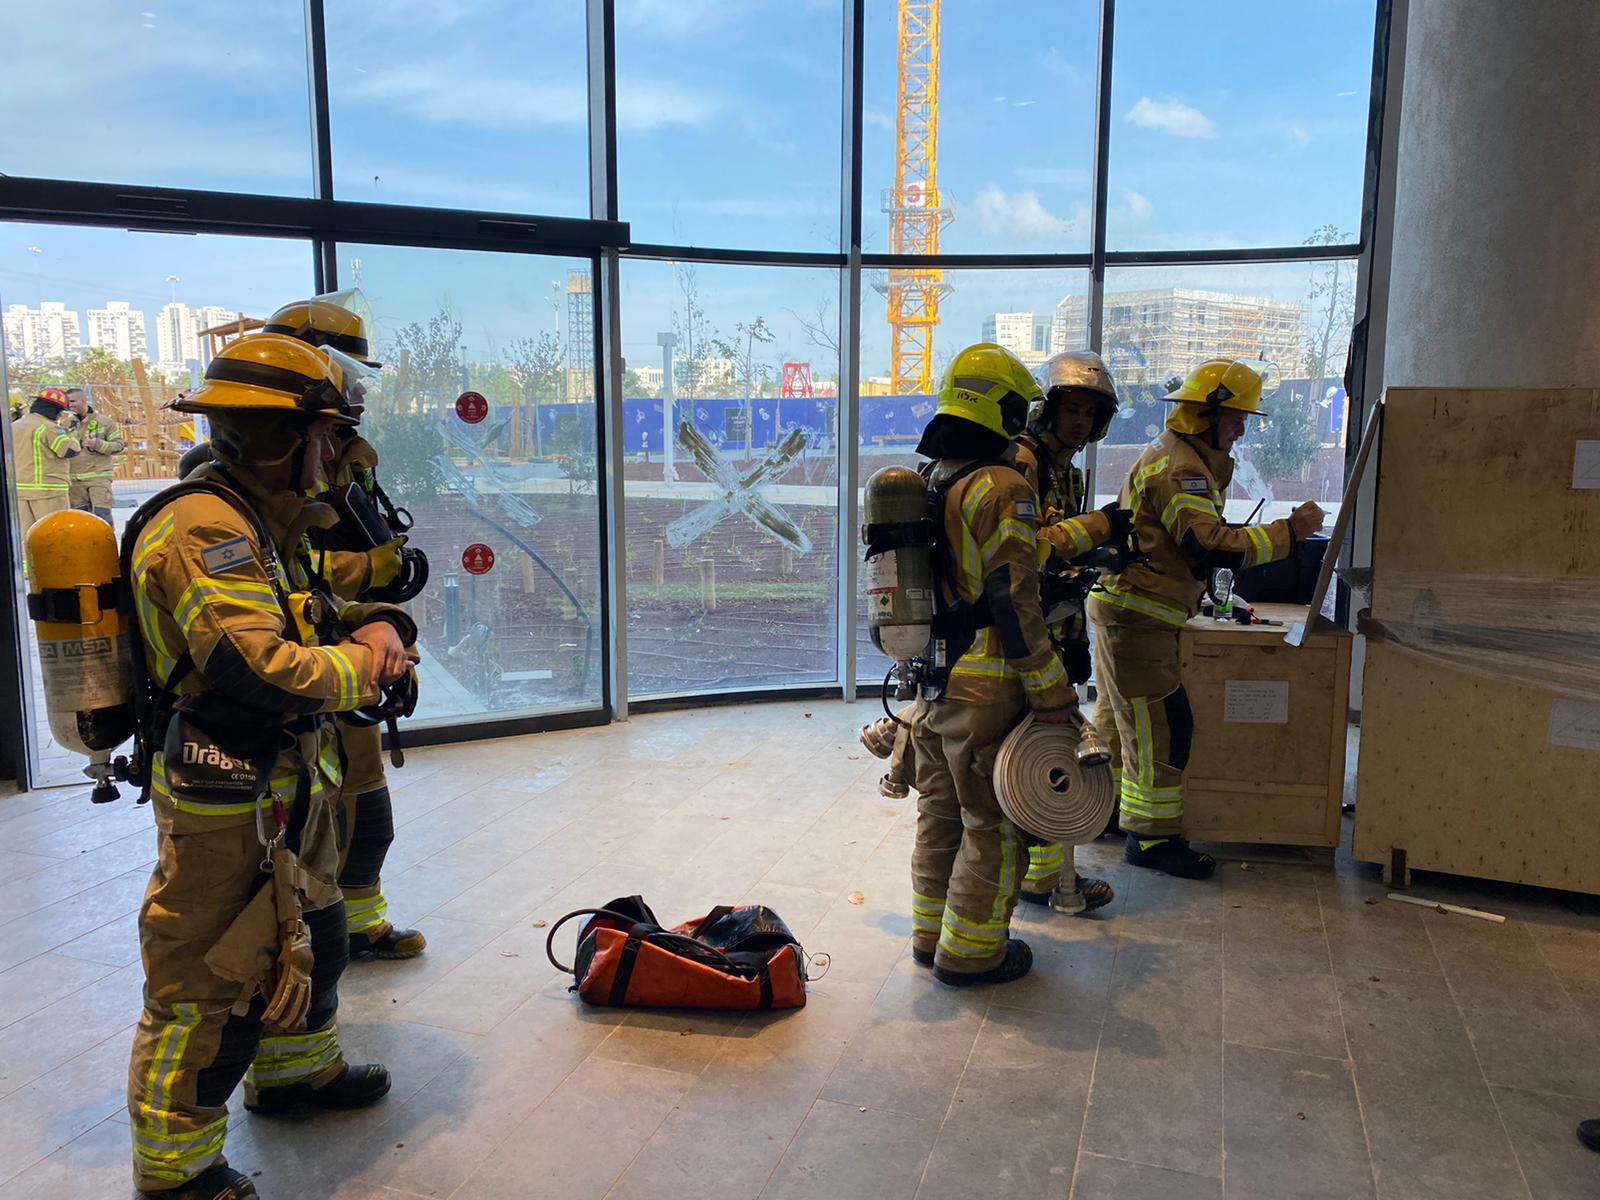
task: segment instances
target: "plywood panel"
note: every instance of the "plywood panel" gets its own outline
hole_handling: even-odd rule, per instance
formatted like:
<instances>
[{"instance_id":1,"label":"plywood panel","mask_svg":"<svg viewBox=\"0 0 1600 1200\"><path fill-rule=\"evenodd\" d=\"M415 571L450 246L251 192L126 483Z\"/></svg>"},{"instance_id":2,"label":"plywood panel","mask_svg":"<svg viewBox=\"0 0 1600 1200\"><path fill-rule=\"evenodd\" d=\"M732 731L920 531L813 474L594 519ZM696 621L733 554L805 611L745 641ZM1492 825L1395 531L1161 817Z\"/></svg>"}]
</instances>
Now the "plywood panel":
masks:
<instances>
[{"instance_id":1,"label":"plywood panel","mask_svg":"<svg viewBox=\"0 0 1600 1200\"><path fill-rule=\"evenodd\" d=\"M1367 645L1354 849L1357 859L1385 863L1396 846L1406 850L1410 867L1600 894L1600 859L1595 853L1600 827L1600 752L1550 744L1551 695L1535 689L1518 688L1426 663L1381 643Z\"/></svg>"},{"instance_id":2,"label":"plywood panel","mask_svg":"<svg viewBox=\"0 0 1600 1200\"><path fill-rule=\"evenodd\" d=\"M1185 776L1185 821L1189 835L1197 840L1236 841L1302 845L1336 845L1342 794L1351 636L1321 620L1300 648L1283 641L1284 627L1242 626L1195 619L1182 635L1183 679L1196 717L1194 747ZM1245 723L1226 720L1228 681L1276 683L1287 685L1287 720L1282 723ZM1289 622L1306 620L1307 609L1290 606L1260 606L1261 614Z\"/></svg>"},{"instance_id":3,"label":"plywood panel","mask_svg":"<svg viewBox=\"0 0 1600 1200\"><path fill-rule=\"evenodd\" d=\"M1404 616L1410 609L1410 597L1384 595L1384 575L1430 572L1544 579L1582 577L1600 579L1600 490L1572 488L1576 443L1600 440L1600 389L1498 389L1466 390L1392 389L1386 394L1373 561L1373 614L1381 620Z\"/></svg>"}]
</instances>

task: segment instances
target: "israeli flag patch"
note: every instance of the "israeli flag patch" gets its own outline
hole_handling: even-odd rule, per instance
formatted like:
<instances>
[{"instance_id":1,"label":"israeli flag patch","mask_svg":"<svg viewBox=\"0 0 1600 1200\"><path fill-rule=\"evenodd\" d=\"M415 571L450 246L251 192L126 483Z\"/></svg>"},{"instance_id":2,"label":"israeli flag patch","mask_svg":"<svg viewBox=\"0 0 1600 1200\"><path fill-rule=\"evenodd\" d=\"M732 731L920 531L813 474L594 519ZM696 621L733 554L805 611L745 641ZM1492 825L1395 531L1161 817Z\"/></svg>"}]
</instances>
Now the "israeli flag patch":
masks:
<instances>
[{"instance_id":1,"label":"israeli flag patch","mask_svg":"<svg viewBox=\"0 0 1600 1200\"><path fill-rule=\"evenodd\" d=\"M247 538L240 536L207 548L202 551L202 559L206 572L214 574L228 571L254 561L254 556Z\"/></svg>"},{"instance_id":2,"label":"israeli flag patch","mask_svg":"<svg viewBox=\"0 0 1600 1200\"><path fill-rule=\"evenodd\" d=\"M1209 480L1204 477L1181 477L1179 481L1180 491L1191 493L1204 493L1210 490Z\"/></svg>"},{"instance_id":3,"label":"israeli flag patch","mask_svg":"<svg viewBox=\"0 0 1600 1200\"><path fill-rule=\"evenodd\" d=\"M1020 499L1015 502L1015 509L1018 517L1037 521L1037 511L1034 501L1030 499Z\"/></svg>"}]
</instances>

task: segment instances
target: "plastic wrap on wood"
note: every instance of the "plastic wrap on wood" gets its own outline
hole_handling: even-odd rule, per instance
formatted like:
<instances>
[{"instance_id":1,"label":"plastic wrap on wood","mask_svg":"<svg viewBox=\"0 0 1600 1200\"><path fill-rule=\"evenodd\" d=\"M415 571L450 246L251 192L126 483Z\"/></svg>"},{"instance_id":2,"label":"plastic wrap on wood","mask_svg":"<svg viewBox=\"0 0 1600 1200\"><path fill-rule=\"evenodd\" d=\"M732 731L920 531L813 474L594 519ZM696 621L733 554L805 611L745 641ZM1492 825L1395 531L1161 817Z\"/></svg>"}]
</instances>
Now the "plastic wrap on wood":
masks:
<instances>
[{"instance_id":1,"label":"plastic wrap on wood","mask_svg":"<svg viewBox=\"0 0 1600 1200\"><path fill-rule=\"evenodd\" d=\"M1427 661L1475 674L1582 700L1600 702L1600 580L1584 578L1519 577L1478 574L1391 571L1376 579L1378 604L1357 621L1361 633Z\"/></svg>"}]
</instances>

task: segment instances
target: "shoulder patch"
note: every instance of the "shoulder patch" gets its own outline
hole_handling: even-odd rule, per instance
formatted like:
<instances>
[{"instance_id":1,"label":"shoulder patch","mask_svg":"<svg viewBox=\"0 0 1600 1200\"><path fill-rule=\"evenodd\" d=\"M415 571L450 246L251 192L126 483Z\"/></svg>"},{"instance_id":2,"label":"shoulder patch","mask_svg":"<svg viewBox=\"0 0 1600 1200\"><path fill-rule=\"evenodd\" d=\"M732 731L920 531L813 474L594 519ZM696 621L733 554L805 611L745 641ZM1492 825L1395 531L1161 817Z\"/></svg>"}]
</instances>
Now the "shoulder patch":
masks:
<instances>
[{"instance_id":1,"label":"shoulder patch","mask_svg":"<svg viewBox=\"0 0 1600 1200\"><path fill-rule=\"evenodd\" d=\"M1018 516L1025 519L1037 519L1037 509L1034 501L1030 499L1018 499L1015 503L1015 510Z\"/></svg>"},{"instance_id":2,"label":"shoulder patch","mask_svg":"<svg viewBox=\"0 0 1600 1200\"><path fill-rule=\"evenodd\" d=\"M1203 493L1210 491L1210 481L1203 476L1185 476L1178 479L1180 490L1184 492Z\"/></svg>"},{"instance_id":3,"label":"shoulder patch","mask_svg":"<svg viewBox=\"0 0 1600 1200\"><path fill-rule=\"evenodd\" d=\"M202 552L202 558L205 569L210 573L219 573L238 568L255 560L247 537L239 536L206 548Z\"/></svg>"}]
</instances>

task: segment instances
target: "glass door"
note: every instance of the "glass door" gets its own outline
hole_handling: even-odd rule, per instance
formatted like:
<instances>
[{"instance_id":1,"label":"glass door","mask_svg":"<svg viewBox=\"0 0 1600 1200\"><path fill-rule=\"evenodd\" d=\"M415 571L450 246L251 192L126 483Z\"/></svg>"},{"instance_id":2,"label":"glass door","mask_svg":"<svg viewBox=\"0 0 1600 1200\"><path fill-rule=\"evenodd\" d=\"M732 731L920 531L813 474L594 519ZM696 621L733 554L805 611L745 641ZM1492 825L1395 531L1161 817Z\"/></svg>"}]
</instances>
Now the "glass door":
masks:
<instances>
[{"instance_id":1,"label":"glass door","mask_svg":"<svg viewBox=\"0 0 1600 1200\"><path fill-rule=\"evenodd\" d=\"M409 538L431 562L428 585L408 607L419 627L422 658L420 704L411 726L471 726L477 722L601 709L606 653L594 334L594 264L591 259L341 243L337 248L338 281L367 319L374 356L382 363L380 392L365 414L362 430L380 453L379 480L415 523Z\"/></svg>"}]
</instances>

